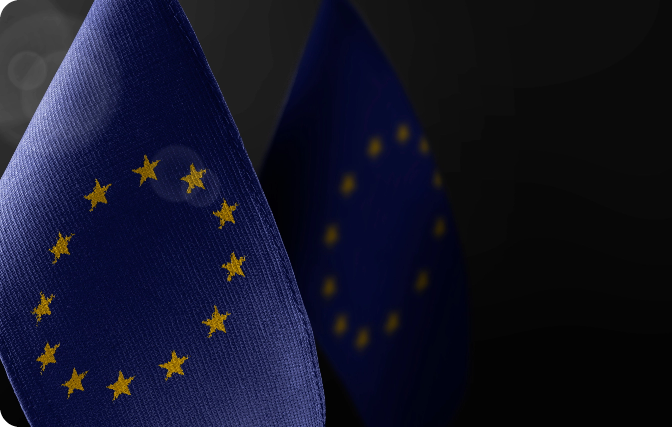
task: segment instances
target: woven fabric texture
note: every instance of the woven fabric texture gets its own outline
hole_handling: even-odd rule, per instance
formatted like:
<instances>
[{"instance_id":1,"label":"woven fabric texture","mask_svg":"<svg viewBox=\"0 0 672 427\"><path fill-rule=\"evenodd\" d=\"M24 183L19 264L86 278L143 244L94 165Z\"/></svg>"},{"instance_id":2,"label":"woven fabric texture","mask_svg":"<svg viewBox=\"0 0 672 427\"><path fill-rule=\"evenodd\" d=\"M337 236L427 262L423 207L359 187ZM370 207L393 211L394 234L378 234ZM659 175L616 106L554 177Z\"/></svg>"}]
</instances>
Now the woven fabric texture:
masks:
<instances>
[{"instance_id":1,"label":"woven fabric texture","mask_svg":"<svg viewBox=\"0 0 672 427\"><path fill-rule=\"evenodd\" d=\"M35 426L323 426L325 419L325 404L312 332L283 243L239 134L194 33L177 0L96 0L0 181L0 357L29 422Z\"/></svg>"}]
</instances>

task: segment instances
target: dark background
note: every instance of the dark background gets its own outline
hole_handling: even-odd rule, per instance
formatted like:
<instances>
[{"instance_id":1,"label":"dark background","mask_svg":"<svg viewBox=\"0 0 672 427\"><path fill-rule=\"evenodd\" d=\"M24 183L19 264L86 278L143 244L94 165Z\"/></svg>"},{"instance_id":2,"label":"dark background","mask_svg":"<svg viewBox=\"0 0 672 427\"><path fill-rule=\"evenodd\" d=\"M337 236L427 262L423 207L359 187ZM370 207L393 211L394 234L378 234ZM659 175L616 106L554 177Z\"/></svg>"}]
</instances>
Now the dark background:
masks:
<instances>
[{"instance_id":1,"label":"dark background","mask_svg":"<svg viewBox=\"0 0 672 427\"><path fill-rule=\"evenodd\" d=\"M392 62L424 126L454 209L470 273L473 342L470 384L454 426L468 426L496 422L526 426L600 423L670 424L672 297L670 274L672 225L670 133L666 125L670 109L669 75L669 4L655 0L353 0ZM315 0L181 0L238 126L254 166L259 170L319 3ZM92 0L19 0L7 6L0 19L0 164L5 168L49 82L89 8ZM327 426L357 426L356 413L326 360L320 359L328 410ZM27 425L3 371L0 379L2 417L16 425Z\"/></svg>"}]
</instances>

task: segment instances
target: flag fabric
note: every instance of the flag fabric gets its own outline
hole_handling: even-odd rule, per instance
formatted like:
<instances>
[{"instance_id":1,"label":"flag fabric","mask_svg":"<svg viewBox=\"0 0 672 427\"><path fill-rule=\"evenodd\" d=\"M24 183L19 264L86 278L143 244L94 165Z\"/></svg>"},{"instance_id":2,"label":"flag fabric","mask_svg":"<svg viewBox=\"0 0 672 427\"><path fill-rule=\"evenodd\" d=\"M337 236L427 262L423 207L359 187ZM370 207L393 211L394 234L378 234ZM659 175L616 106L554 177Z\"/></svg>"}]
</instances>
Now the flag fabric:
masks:
<instances>
[{"instance_id":1,"label":"flag fabric","mask_svg":"<svg viewBox=\"0 0 672 427\"><path fill-rule=\"evenodd\" d=\"M446 425L459 404L466 382L468 343L466 276L454 219L427 140L396 75L354 8L345 0L323 0L263 168L260 179L289 254L317 341L342 381L366 426Z\"/></svg>"},{"instance_id":2,"label":"flag fabric","mask_svg":"<svg viewBox=\"0 0 672 427\"><path fill-rule=\"evenodd\" d=\"M284 246L239 134L194 33L177 0L96 0L0 181L0 357L28 421L34 426L324 426L325 406L312 331Z\"/></svg>"}]
</instances>

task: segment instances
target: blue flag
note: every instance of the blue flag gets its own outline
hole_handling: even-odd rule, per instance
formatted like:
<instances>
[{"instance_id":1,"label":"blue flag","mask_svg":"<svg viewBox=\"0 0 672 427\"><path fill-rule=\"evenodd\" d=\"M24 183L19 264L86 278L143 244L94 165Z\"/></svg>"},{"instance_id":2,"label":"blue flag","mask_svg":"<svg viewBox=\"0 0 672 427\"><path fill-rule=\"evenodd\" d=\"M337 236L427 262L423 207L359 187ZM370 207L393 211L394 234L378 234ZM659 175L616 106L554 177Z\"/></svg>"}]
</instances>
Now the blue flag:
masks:
<instances>
[{"instance_id":1,"label":"blue flag","mask_svg":"<svg viewBox=\"0 0 672 427\"><path fill-rule=\"evenodd\" d=\"M425 136L397 77L354 9L344 0L323 0L261 174L261 182L283 237L318 343L337 372L367 426L445 426L459 404L465 387L468 356L467 304L465 271L453 216Z\"/></svg>"},{"instance_id":2,"label":"blue flag","mask_svg":"<svg viewBox=\"0 0 672 427\"><path fill-rule=\"evenodd\" d=\"M28 420L34 426L323 426L325 406L312 332L280 235L236 127L197 40L177 0L96 0L0 181L0 357Z\"/></svg>"}]
</instances>

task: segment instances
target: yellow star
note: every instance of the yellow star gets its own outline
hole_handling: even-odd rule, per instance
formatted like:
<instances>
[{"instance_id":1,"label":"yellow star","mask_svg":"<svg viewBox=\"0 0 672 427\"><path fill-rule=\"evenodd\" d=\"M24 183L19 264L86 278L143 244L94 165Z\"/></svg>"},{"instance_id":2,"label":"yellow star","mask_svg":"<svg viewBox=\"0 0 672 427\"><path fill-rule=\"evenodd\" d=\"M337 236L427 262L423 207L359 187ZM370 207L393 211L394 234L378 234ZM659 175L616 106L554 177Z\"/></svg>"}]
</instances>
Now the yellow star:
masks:
<instances>
[{"instance_id":1,"label":"yellow star","mask_svg":"<svg viewBox=\"0 0 672 427\"><path fill-rule=\"evenodd\" d=\"M332 223L327 226L323 239L325 245L329 248L333 247L337 243L339 239L338 225Z\"/></svg>"},{"instance_id":2,"label":"yellow star","mask_svg":"<svg viewBox=\"0 0 672 427\"><path fill-rule=\"evenodd\" d=\"M428 287L429 283L429 273L425 270L420 270L416 279L415 283L414 288L416 292L421 293Z\"/></svg>"},{"instance_id":3,"label":"yellow star","mask_svg":"<svg viewBox=\"0 0 672 427\"><path fill-rule=\"evenodd\" d=\"M419 150L421 154L425 155L429 153L430 149L430 147L426 138L424 137L422 137L419 144Z\"/></svg>"},{"instance_id":4,"label":"yellow star","mask_svg":"<svg viewBox=\"0 0 672 427\"><path fill-rule=\"evenodd\" d=\"M329 276L325 278L322 289L322 294L324 298L328 300L331 299L336 292L337 290L336 282L336 278L333 276Z\"/></svg>"},{"instance_id":5,"label":"yellow star","mask_svg":"<svg viewBox=\"0 0 672 427\"><path fill-rule=\"evenodd\" d=\"M53 347L50 347L48 341L44 349L44 353L40 355L36 361L42 362L41 373L44 372L46 365L53 363L57 363L54 356L55 352L60 345L60 343Z\"/></svg>"},{"instance_id":6,"label":"yellow star","mask_svg":"<svg viewBox=\"0 0 672 427\"><path fill-rule=\"evenodd\" d=\"M81 374L77 374L77 370L73 368L72 378L62 385L68 388L68 399L74 390L84 391L84 389L81 382L82 380L88 372L88 370Z\"/></svg>"},{"instance_id":7,"label":"yellow star","mask_svg":"<svg viewBox=\"0 0 672 427\"><path fill-rule=\"evenodd\" d=\"M401 144L403 145L407 142L410 137L410 130L407 124L400 124L397 129L396 136L397 141Z\"/></svg>"},{"instance_id":8,"label":"yellow star","mask_svg":"<svg viewBox=\"0 0 672 427\"><path fill-rule=\"evenodd\" d=\"M348 318L347 314L340 313L336 318L333 327L333 331L336 336L340 337L347 331L348 327Z\"/></svg>"},{"instance_id":9,"label":"yellow star","mask_svg":"<svg viewBox=\"0 0 672 427\"><path fill-rule=\"evenodd\" d=\"M70 254L67 245L74 233L67 237L63 237L59 231L59 237L56 245L49 250L51 252L56 256L52 264L55 264L59 259L62 254Z\"/></svg>"},{"instance_id":10,"label":"yellow star","mask_svg":"<svg viewBox=\"0 0 672 427\"><path fill-rule=\"evenodd\" d=\"M370 139L367 149L367 154L370 158L374 160L379 156L383 149L383 145L381 139L377 136Z\"/></svg>"},{"instance_id":11,"label":"yellow star","mask_svg":"<svg viewBox=\"0 0 672 427\"><path fill-rule=\"evenodd\" d=\"M442 181L441 174L437 171L439 170L435 170L433 176L432 180L433 182L433 186L438 189L440 189L442 186Z\"/></svg>"},{"instance_id":12,"label":"yellow star","mask_svg":"<svg viewBox=\"0 0 672 427\"><path fill-rule=\"evenodd\" d=\"M344 174L341 182L340 189L340 193L346 198L350 196L355 190L357 186L355 176L355 174L351 172Z\"/></svg>"},{"instance_id":13,"label":"yellow star","mask_svg":"<svg viewBox=\"0 0 672 427\"><path fill-rule=\"evenodd\" d=\"M164 364L158 366L162 368L167 369L167 374L165 380L171 377L173 373L178 373L176 374L184 375L183 371L181 367L182 363L189 357L187 356L180 358L178 358L175 351L172 351L172 360Z\"/></svg>"},{"instance_id":14,"label":"yellow star","mask_svg":"<svg viewBox=\"0 0 672 427\"><path fill-rule=\"evenodd\" d=\"M205 189L204 185L201 180L201 177L206 173L206 169L203 169L197 172L192 162L190 169L190 174L181 178L181 179L189 184L187 191L187 193L191 193L191 190L195 187L199 187Z\"/></svg>"},{"instance_id":15,"label":"yellow star","mask_svg":"<svg viewBox=\"0 0 672 427\"><path fill-rule=\"evenodd\" d=\"M114 394L113 401L121 394L131 395L130 391L128 387L131 381L135 378L134 376L129 378L125 379L121 371L119 371L119 376L117 381L113 384L107 386L107 388L113 390Z\"/></svg>"},{"instance_id":16,"label":"yellow star","mask_svg":"<svg viewBox=\"0 0 672 427\"><path fill-rule=\"evenodd\" d=\"M101 187L99 183L96 178L96 184L94 188L92 193L84 196L85 199L90 200L92 205L90 211L93 211L98 202L107 204L107 201L104 195L111 185L111 184L106 185L105 187Z\"/></svg>"},{"instance_id":17,"label":"yellow star","mask_svg":"<svg viewBox=\"0 0 672 427\"><path fill-rule=\"evenodd\" d=\"M230 314L231 313L226 312L226 314L222 315L218 312L217 306L214 306L214 312L211 319L201 322L204 324L210 326L210 331L208 337L209 339L214 332L218 330L226 333L226 331L223 323Z\"/></svg>"},{"instance_id":18,"label":"yellow star","mask_svg":"<svg viewBox=\"0 0 672 427\"><path fill-rule=\"evenodd\" d=\"M388 314L388 317L384 328L386 333L386 334L390 335L394 334L399 327L400 321L399 311L393 311Z\"/></svg>"},{"instance_id":19,"label":"yellow star","mask_svg":"<svg viewBox=\"0 0 672 427\"><path fill-rule=\"evenodd\" d=\"M434 227L433 230L433 234L435 238L439 239L445 234L446 230L446 226L445 221L443 217L438 217L435 221Z\"/></svg>"},{"instance_id":20,"label":"yellow star","mask_svg":"<svg viewBox=\"0 0 672 427\"><path fill-rule=\"evenodd\" d=\"M150 163L148 159L147 155L144 155L144 164L142 167L132 170L132 172L136 173L141 175L140 187L144 183L146 179L151 178L157 181L157 178L155 174L154 169L160 161L160 159Z\"/></svg>"},{"instance_id":21,"label":"yellow star","mask_svg":"<svg viewBox=\"0 0 672 427\"><path fill-rule=\"evenodd\" d=\"M231 261L228 263L222 265L222 268L225 268L229 273L226 281L231 281L231 279L234 275L238 275L245 276L242 270L242 264L245 260L245 257L236 258L235 254L236 253L232 252L231 257Z\"/></svg>"},{"instance_id":22,"label":"yellow star","mask_svg":"<svg viewBox=\"0 0 672 427\"><path fill-rule=\"evenodd\" d=\"M53 293L49 298L46 298L42 292L40 292L41 298L40 304L32 310L31 314L35 314L37 319L37 323L39 324L42 315L51 315L51 312L49 306L54 297Z\"/></svg>"},{"instance_id":23,"label":"yellow star","mask_svg":"<svg viewBox=\"0 0 672 427\"><path fill-rule=\"evenodd\" d=\"M232 212L236 210L238 203L234 205L229 206L224 198L221 211L213 212L216 217L220 218L220 223L219 230L223 227L227 221L235 224L235 220L233 216Z\"/></svg>"},{"instance_id":24,"label":"yellow star","mask_svg":"<svg viewBox=\"0 0 672 427\"><path fill-rule=\"evenodd\" d=\"M358 332L354 342L355 348L360 351L364 350L369 344L370 340L370 332L368 327L361 327Z\"/></svg>"}]
</instances>

